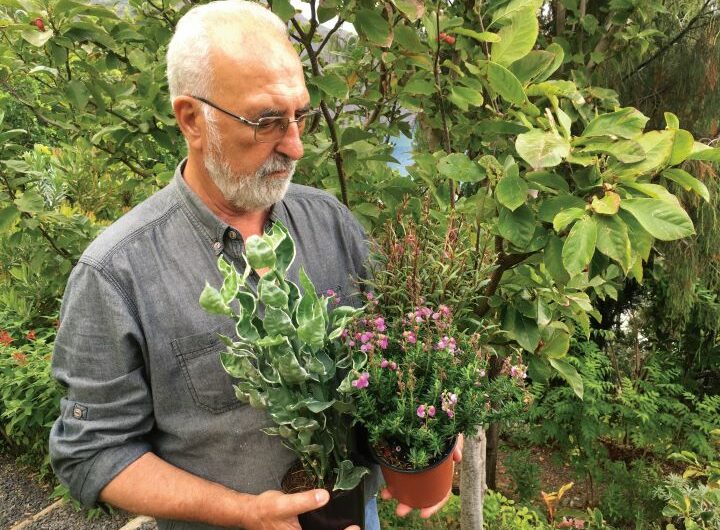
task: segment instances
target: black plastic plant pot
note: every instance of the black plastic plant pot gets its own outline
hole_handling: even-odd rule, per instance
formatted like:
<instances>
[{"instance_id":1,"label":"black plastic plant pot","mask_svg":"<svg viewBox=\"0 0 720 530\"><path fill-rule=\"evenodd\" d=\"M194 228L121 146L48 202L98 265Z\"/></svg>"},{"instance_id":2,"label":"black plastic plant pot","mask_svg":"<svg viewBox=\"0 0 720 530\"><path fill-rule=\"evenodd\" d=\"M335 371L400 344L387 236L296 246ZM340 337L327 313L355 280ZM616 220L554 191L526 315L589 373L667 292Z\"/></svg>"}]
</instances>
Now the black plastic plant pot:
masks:
<instances>
[{"instance_id":1,"label":"black plastic plant pot","mask_svg":"<svg viewBox=\"0 0 720 530\"><path fill-rule=\"evenodd\" d=\"M299 521L303 530L344 530L348 527L354 525L364 528L364 480L353 490L346 490L330 491L330 501L321 508L299 515Z\"/></svg>"},{"instance_id":2,"label":"black plastic plant pot","mask_svg":"<svg viewBox=\"0 0 720 530\"><path fill-rule=\"evenodd\" d=\"M365 478L352 490L345 490L329 491L330 500L321 508L299 515L298 519L303 530L344 530L348 527L354 525L364 528L364 488ZM316 488L316 481L303 468L298 460L288 471L285 475L282 482L282 490L286 493L295 493L310 490Z\"/></svg>"}]
</instances>

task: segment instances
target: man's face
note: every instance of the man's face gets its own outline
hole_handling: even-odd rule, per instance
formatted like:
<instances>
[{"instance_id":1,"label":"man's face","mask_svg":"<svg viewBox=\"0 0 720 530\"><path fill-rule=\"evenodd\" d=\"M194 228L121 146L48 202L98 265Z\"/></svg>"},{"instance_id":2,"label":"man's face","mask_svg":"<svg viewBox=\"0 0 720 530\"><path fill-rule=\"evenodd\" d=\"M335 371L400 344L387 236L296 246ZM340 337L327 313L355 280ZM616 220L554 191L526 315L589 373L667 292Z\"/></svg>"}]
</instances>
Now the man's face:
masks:
<instances>
[{"instance_id":1,"label":"man's face","mask_svg":"<svg viewBox=\"0 0 720 530\"><path fill-rule=\"evenodd\" d=\"M228 202L240 211L255 211L266 208L283 198L292 177L296 161L303 155L303 148L296 124L291 124L284 137L272 143L259 143L255 141L253 127L245 125L214 109L204 109L209 111L204 158L204 164L211 178ZM216 104L252 121L263 117L282 116L294 119L308 110L309 99L300 62L291 50L281 49L269 54L266 62L245 57L240 61L223 54L214 54L215 88L210 99Z\"/></svg>"}]
</instances>

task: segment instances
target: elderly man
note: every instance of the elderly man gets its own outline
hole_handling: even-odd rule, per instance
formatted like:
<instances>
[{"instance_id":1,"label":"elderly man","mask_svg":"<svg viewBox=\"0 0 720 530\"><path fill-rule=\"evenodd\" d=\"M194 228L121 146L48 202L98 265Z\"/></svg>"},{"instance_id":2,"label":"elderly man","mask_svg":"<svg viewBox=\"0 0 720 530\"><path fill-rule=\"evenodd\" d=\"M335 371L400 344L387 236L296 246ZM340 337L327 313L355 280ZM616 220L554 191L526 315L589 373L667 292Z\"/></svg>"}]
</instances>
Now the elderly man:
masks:
<instances>
[{"instance_id":1,"label":"elderly man","mask_svg":"<svg viewBox=\"0 0 720 530\"><path fill-rule=\"evenodd\" d=\"M222 527L271 530L299 528L297 515L325 504L329 496L323 489L289 495L277 491L283 475L295 457L274 438L259 431L268 424L264 414L235 399L232 382L220 365L218 333L233 334L232 321L222 322L200 310L198 299L206 280L217 285L221 280L215 264L221 254L242 269L243 240L261 233L276 219L285 223L297 244L297 258L289 273L296 282L300 264L318 288L352 297L354 277L362 276L366 252L363 231L345 207L327 193L290 183L296 161L304 154L301 137L310 108L302 67L281 20L260 5L238 0L229 0L192 8L178 24L168 50L168 78L175 116L188 145L188 159L180 164L171 183L112 225L88 248L73 271L64 297L53 365L55 376L69 389L50 437L51 458L56 474L85 505L101 500L130 511L156 516L160 529L204 529ZM365 528L379 528L375 499L369 496Z\"/></svg>"}]
</instances>

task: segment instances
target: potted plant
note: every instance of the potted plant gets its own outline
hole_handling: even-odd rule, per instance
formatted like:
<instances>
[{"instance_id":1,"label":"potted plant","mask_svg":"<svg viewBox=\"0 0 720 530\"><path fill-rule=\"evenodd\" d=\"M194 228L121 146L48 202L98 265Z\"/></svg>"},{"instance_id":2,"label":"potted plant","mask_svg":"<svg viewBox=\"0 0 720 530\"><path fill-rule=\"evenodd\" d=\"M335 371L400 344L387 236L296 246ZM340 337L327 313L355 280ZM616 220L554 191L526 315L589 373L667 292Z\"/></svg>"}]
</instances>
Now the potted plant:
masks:
<instances>
[{"instance_id":1,"label":"potted plant","mask_svg":"<svg viewBox=\"0 0 720 530\"><path fill-rule=\"evenodd\" d=\"M464 256L453 254L453 245L457 242L459 225L451 221L447 232L434 233L427 223L420 238L415 223L405 223L399 237L393 232L381 234L374 262L379 265L363 316L354 320L342 336L349 354L358 352L369 357L366 366L354 369L355 377L352 383L356 401L356 417L367 431L369 447L380 465L387 485L392 495L402 503L417 508L430 507L443 500L452 487L453 467L452 452L459 434L474 436L479 426L498 419L522 406L522 374L517 370L512 374L488 378L489 362L495 354L490 342L496 334L496 327L466 317L456 318L454 307L441 303L429 303L426 294L437 300L453 290L446 285L440 292L432 286L445 281L445 277L426 278L423 285L417 281L419 259L426 260L426 272L436 266L429 261L446 263L445 272L449 278L455 278L454 269Z\"/></svg>"},{"instance_id":2,"label":"potted plant","mask_svg":"<svg viewBox=\"0 0 720 530\"><path fill-rule=\"evenodd\" d=\"M287 279L287 271L295 256L295 245L286 228L277 221L267 234L247 238L244 257L247 265L242 275L222 257L217 262L223 277L223 284L219 290L207 285L201 294L200 303L207 312L232 317L236 323L236 337L221 337L228 349L220 357L225 370L237 380L236 393L239 399L267 412L275 425L263 430L268 434L282 437L282 443L297 455L299 463L285 475L282 486L287 493L320 487L331 490L331 501L322 508L300 516L302 527L310 529L342 529L352 524L363 526L364 507L362 482L369 469L354 464L351 443L354 404L352 396L354 372L363 369L366 357L346 350L339 339L344 329L361 310L346 306L330 307L330 296L319 296L303 269L299 273L300 287ZM254 290L247 282L252 270L264 271Z\"/></svg>"}]
</instances>

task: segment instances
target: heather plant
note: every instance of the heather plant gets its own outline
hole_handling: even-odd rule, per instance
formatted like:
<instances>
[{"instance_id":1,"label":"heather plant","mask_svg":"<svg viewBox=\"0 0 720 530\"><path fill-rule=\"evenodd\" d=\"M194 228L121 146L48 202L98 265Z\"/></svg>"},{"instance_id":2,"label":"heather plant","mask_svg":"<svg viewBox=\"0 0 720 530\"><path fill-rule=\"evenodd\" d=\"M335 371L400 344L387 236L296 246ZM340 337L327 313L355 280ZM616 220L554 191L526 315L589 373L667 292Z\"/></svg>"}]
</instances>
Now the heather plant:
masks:
<instances>
[{"instance_id":1,"label":"heather plant","mask_svg":"<svg viewBox=\"0 0 720 530\"><path fill-rule=\"evenodd\" d=\"M363 317L350 326L344 337L348 352L360 351L368 355L368 364L353 382L357 404L356 418L367 428L370 443L386 461L400 468L415 469L427 466L447 452L449 445L459 433L474 435L478 427L505 414L504 401L518 400L520 391L507 376L490 381L486 378L491 349L486 345L494 330L490 327L484 327L471 334L461 332L453 322L451 309L443 304L434 308L424 305L406 314L399 321L386 319L378 312L374 297L371 293L368 308Z\"/></svg>"},{"instance_id":2,"label":"heather plant","mask_svg":"<svg viewBox=\"0 0 720 530\"><path fill-rule=\"evenodd\" d=\"M514 491L522 503L536 498L540 490L540 467L531 458L532 454L529 449L519 449L511 452L504 461L505 468L512 481Z\"/></svg>"},{"instance_id":3,"label":"heather plant","mask_svg":"<svg viewBox=\"0 0 720 530\"><path fill-rule=\"evenodd\" d=\"M228 349L220 357L225 370L239 381L235 387L238 399L267 412L276 425L263 430L269 435L280 436L284 445L296 454L306 471L315 478L319 487L331 487L335 490L348 490L356 487L369 469L354 465L350 457L351 447L350 430L354 405L352 397L354 374L364 369L367 358L364 352L345 350L337 339L358 311L350 306L329 307L330 296L319 296L303 269L299 272L300 287L287 279L286 274L295 257L295 245L287 229L277 221L270 232L247 238L245 256L246 270L241 274L222 257L217 262L224 279L220 291L206 284L199 301L206 311L232 318L236 323L236 338L221 337ZM247 280L253 271L264 271L255 288Z\"/></svg>"}]
</instances>

